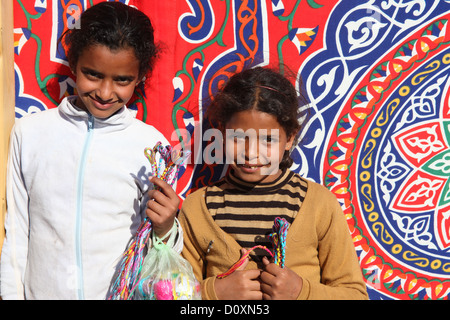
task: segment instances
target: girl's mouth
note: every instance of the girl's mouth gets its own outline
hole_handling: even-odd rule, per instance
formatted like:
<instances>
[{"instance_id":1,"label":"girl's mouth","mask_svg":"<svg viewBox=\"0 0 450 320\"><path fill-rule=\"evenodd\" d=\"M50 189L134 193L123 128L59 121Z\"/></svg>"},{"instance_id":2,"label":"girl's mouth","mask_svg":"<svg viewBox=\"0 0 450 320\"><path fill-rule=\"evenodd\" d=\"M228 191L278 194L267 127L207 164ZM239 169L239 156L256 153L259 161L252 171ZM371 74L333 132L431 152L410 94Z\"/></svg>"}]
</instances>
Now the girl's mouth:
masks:
<instances>
[{"instance_id":1,"label":"girl's mouth","mask_svg":"<svg viewBox=\"0 0 450 320\"><path fill-rule=\"evenodd\" d=\"M94 98L91 96L89 96L91 100L97 109L103 110L107 110L108 109L116 103L119 101L104 101Z\"/></svg>"},{"instance_id":2,"label":"girl's mouth","mask_svg":"<svg viewBox=\"0 0 450 320\"><path fill-rule=\"evenodd\" d=\"M258 171L260 168L264 167L263 165L243 164L238 164L238 168L239 167L245 172L251 173L254 172Z\"/></svg>"}]
</instances>

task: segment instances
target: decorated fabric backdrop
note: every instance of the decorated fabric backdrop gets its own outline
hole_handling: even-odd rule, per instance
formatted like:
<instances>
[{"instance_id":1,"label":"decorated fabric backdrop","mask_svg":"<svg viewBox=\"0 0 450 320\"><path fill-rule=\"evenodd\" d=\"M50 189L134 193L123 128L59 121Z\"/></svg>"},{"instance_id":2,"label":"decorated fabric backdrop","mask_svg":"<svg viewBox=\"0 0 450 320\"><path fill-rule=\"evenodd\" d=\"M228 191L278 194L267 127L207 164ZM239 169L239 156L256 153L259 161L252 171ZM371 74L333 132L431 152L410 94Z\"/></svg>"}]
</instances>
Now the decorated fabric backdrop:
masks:
<instances>
[{"instance_id":1,"label":"decorated fabric backdrop","mask_svg":"<svg viewBox=\"0 0 450 320\"><path fill-rule=\"evenodd\" d=\"M310 119L302 134L303 140L293 153L295 160L293 170L324 185L336 195L344 211L371 299L448 299L450 295L450 72L450 0L381 0L363 1L341 0L220 0L122 1L134 5L148 14L154 23L157 39L163 51L144 95L137 95L132 106L138 118L158 128L174 144L192 148L193 158L180 177L178 191L182 199L192 190L219 178L226 168L220 165L205 166L202 155L208 140L201 134L205 127L202 116L209 96L215 92L232 73L249 66L268 65L297 76L292 81L298 88L300 75L310 102ZM77 27L77 16L98 1L54 0L14 0L16 99L16 117L55 107L64 96L76 93L74 82L62 50L58 50L57 39L65 28Z\"/></svg>"}]
</instances>

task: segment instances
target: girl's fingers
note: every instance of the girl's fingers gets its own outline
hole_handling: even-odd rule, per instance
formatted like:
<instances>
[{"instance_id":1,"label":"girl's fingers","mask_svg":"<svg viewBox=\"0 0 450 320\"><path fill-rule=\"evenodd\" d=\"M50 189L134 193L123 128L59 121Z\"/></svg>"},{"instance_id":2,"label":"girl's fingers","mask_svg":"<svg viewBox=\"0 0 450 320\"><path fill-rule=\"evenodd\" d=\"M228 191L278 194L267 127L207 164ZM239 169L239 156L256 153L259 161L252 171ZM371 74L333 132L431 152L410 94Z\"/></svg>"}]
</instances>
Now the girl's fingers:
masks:
<instances>
[{"instance_id":1,"label":"girl's fingers","mask_svg":"<svg viewBox=\"0 0 450 320\"><path fill-rule=\"evenodd\" d=\"M150 177L150 182L154 184L156 188L157 186L163 194L172 199L177 198L178 198L177 194L176 193L173 189L168 183L161 179L153 176L154 177ZM155 190L153 190L148 191L151 192Z\"/></svg>"},{"instance_id":2,"label":"girl's fingers","mask_svg":"<svg viewBox=\"0 0 450 320\"><path fill-rule=\"evenodd\" d=\"M179 205L180 201L178 196L171 186L164 181L160 179L155 177L151 177L149 181L159 188L148 191L148 195L150 199L147 203L147 208L161 214L175 214L178 210Z\"/></svg>"}]
</instances>

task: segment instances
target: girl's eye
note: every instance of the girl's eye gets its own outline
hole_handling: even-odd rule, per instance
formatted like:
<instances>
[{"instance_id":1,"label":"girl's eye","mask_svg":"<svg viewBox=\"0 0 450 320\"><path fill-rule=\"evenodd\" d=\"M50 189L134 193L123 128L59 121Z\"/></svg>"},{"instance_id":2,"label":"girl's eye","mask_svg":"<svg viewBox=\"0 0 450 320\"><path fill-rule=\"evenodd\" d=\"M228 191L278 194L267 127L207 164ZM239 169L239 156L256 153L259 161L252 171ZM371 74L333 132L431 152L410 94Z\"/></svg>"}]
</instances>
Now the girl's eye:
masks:
<instances>
[{"instance_id":1,"label":"girl's eye","mask_svg":"<svg viewBox=\"0 0 450 320\"><path fill-rule=\"evenodd\" d=\"M90 71L84 71L84 75L85 74L87 78L92 79L101 79L101 75L100 75L97 73Z\"/></svg>"},{"instance_id":2,"label":"girl's eye","mask_svg":"<svg viewBox=\"0 0 450 320\"><path fill-rule=\"evenodd\" d=\"M131 81L129 78L118 78L114 80L120 85L125 86L131 83L132 79Z\"/></svg>"},{"instance_id":3,"label":"girl's eye","mask_svg":"<svg viewBox=\"0 0 450 320\"><path fill-rule=\"evenodd\" d=\"M270 136L263 136L265 137L261 137L261 140L266 143L277 143L278 141L276 137Z\"/></svg>"}]
</instances>

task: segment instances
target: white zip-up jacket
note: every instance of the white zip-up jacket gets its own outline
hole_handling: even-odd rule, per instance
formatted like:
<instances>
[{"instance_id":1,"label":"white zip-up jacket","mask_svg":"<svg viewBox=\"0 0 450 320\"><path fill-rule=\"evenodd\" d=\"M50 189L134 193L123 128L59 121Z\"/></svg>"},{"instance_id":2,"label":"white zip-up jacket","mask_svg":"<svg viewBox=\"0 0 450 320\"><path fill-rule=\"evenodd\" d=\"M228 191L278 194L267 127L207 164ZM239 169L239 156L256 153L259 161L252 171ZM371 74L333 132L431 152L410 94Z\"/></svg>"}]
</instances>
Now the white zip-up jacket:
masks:
<instances>
[{"instance_id":1,"label":"white zip-up jacket","mask_svg":"<svg viewBox=\"0 0 450 320\"><path fill-rule=\"evenodd\" d=\"M74 97L64 99L58 107L22 118L17 120L12 131L7 173L7 196L6 235L1 258L1 295L3 299L105 299L122 255L145 214L147 192L151 184L148 179L151 174L151 166L144 154L145 147L153 147L159 140L166 146L168 141L155 128L140 121L125 107L108 119L98 119L74 107L71 102Z\"/></svg>"}]
</instances>

